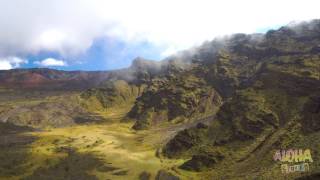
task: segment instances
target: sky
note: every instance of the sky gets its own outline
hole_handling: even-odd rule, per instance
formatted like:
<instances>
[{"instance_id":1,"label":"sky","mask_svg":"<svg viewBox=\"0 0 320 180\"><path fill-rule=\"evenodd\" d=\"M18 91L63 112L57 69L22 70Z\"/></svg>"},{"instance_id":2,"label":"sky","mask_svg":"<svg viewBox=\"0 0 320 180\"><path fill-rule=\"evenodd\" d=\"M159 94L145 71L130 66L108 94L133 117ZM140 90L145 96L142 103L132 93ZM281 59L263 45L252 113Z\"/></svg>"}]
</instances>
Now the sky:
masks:
<instances>
[{"instance_id":1,"label":"sky","mask_svg":"<svg viewBox=\"0 0 320 180\"><path fill-rule=\"evenodd\" d=\"M179 51L200 45L204 42L219 37L236 33L263 33L271 29L275 29L290 23L320 18L320 0L314 0L176 0L0 0L0 69L27 68L41 67L68 70L108 70L129 67L133 59L139 56L147 59L160 60Z\"/></svg>"}]
</instances>

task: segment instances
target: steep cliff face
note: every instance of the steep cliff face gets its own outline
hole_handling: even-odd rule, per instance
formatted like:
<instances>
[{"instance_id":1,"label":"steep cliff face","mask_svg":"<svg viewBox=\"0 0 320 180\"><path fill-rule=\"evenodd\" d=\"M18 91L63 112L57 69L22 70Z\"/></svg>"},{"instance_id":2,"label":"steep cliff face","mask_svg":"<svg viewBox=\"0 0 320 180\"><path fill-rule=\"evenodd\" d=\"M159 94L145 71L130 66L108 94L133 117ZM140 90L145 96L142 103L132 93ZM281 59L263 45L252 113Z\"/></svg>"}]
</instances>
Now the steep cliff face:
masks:
<instances>
[{"instance_id":1,"label":"steep cliff face","mask_svg":"<svg viewBox=\"0 0 320 180\"><path fill-rule=\"evenodd\" d=\"M289 101L293 101L294 97L290 98L290 94L312 93L316 91L317 81L319 77L319 21L316 20L312 22L292 27L283 27L275 31L269 31L266 35L258 34L249 35L237 34L226 38L208 42L189 52L183 52L179 55L168 58L166 71L161 75L156 75L148 81L146 90L136 102L129 114L130 118L137 119L134 129L145 129L162 121L170 121L174 120L181 121L186 118L190 119L195 115L213 113L222 103L222 99L228 101L227 106L231 106L229 102L238 102L237 106L249 109L253 107L257 113L243 116L250 117L245 120L239 120L240 124L250 123L258 132L267 122L256 120L263 116L263 118L271 118L269 125L278 126L281 120L290 118L274 112L279 110L271 104L264 103L273 97L265 93L274 95L283 94L288 97ZM246 128L236 132L251 138L253 136L242 132L249 132ZM302 84L310 88L297 89ZM293 103L285 101L280 106ZM171 62L179 62L180 64L170 63ZM283 112L287 110L282 108ZM210 109L209 111L202 109Z\"/></svg>"},{"instance_id":2,"label":"steep cliff face","mask_svg":"<svg viewBox=\"0 0 320 180\"><path fill-rule=\"evenodd\" d=\"M254 158L262 160L264 166L277 166L272 161L272 150L279 148L280 149L303 147L312 148L315 155L319 152L317 146L306 139L319 139L319 123L320 61L320 22L316 20L311 22L292 27L284 27L274 31L270 31L264 36L259 35L258 38L251 35L235 35L224 42L225 46L213 55L203 60L196 61L200 66L203 78L207 82L223 96L224 103L218 112L216 118L208 128L192 128L179 132L163 149L164 155L171 158L188 157L193 157L180 167L190 170L198 170L217 167L222 158L218 158L222 154L216 155L218 150L224 149L222 156L230 156L234 158L234 163L251 162L245 165L256 170ZM203 156L213 157L215 163L207 163L207 158L199 158ZM320 170L320 166L314 165L315 170ZM201 57L201 52L194 57ZM267 173L261 170L260 174ZM239 149L231 152L233 148Z\"/></svg>"},{"instance_id":3,"label":"steep cliff face","mask_svg":"<svg viewBox=\"0 0 320 180\"><path fill-rule=\"evenodd\" d=\"M149 85L143 93L142 96L137 99L134 106L131 110L128 115L131 118L136 119L136 122L133 128L138 130L147 128L154 125L165 122L182 122L192 118L206 115L210 115L217 111L222 102L220 95L201 78L197 77L194 67L190 67L189 69L179 70L174 71L170 70L168 74L164 76L152 79Z\"/></svg>"}]
</instances>

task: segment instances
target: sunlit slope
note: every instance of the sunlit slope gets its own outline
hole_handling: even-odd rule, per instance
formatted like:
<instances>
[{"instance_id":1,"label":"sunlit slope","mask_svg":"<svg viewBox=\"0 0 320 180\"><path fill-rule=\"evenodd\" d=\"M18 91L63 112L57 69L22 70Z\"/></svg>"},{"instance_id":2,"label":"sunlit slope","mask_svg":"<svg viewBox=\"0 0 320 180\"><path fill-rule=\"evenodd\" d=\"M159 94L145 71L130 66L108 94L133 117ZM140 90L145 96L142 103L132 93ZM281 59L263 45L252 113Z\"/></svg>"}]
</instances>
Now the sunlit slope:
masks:
<instances>
[{"instance_id":1,"label":"sunlit slope","mask_svg":"<svg viewBox=\"0 0 320 180\"><path fill-rule=\"evenodd\" d=\"M132 123L121 123L120 121L127 112L126 108L102 114L105 119L98 124L93 123L62 128L50 128L40 131L19 131L12 134L8 133L1 137L1 147L0 179L139 179L139 176L149 176L153 178L157 176L159 170L169 176L174 176L175 172L170 169L176 165L183 162L179 160L168 160L160 158L156 152L172 136L172 132L166 128L137 132L131 129Z\"/></svg>"}]
</instances>

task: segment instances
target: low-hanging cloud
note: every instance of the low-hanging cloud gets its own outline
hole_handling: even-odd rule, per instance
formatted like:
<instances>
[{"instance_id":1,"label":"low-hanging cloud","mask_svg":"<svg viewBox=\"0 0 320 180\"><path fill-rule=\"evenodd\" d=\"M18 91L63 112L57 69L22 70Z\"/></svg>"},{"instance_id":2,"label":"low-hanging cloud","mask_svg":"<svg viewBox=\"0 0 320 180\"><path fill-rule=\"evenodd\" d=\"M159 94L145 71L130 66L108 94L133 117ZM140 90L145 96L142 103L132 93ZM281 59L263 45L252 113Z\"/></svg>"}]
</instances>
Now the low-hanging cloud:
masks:
<instances>
[{"instance_id":1,"label":"low-hanging cloud","mask_svg":"<svg viewBox=\"0 0 320 180\"><path fill-rule=\"evenodd\" d=\"M215 37L238 32L250 33L262 28L286 24L294 20L306 20L320 17L320 12L318 8L320 4L319 0L285 0L281 1L273 0L266 1L248 0L239 1L229 0L192 0L188 1L176 0L164 0L160 1L152 0L138 0L134 1L122 0L37 0L0 0L0 57L18 56L22 57L29 54L36 54L43 51L57 52L66 59L70 56L80 55L88 49L96 38L107 37L118 38L125 41L136 41L145 40L158 45L167 46L167 50L163 51L163 55L168 55L184 48L188 48Z\"/></svg>"}]
</instances>

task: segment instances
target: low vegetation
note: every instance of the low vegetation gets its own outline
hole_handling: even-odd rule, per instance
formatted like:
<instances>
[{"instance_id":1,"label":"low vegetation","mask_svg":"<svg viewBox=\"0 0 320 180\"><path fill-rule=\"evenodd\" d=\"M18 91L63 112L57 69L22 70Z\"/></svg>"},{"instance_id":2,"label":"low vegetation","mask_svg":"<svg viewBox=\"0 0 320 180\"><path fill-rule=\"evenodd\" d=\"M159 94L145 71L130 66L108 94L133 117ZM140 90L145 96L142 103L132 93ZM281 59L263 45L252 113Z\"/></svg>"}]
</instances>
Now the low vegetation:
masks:
<instances>
[{"instance_id":1,"label":"low vegetation","mask_svg":"<svg viewBox=\"0 0 320 180\"><path fill-rule=\"evenodd\" d=\"M0 87L0 175L0 179L156 179L282 179L318 179L320 171L320 42L320 20L315 20L296 27L285 27L262 34L245 35L239 34L205 43L199 47L170 57L160 62L151 62L138 57L130 68L104 74L108 81L102 81L84 91L74 90L44 91L36 90L23 92L11 87ZM283 161L274 161L274 154L280 150L309 149L313 160L308 162L309 172L300 172L284 173L282 167Z\"/></svg>"}]
</instances>

